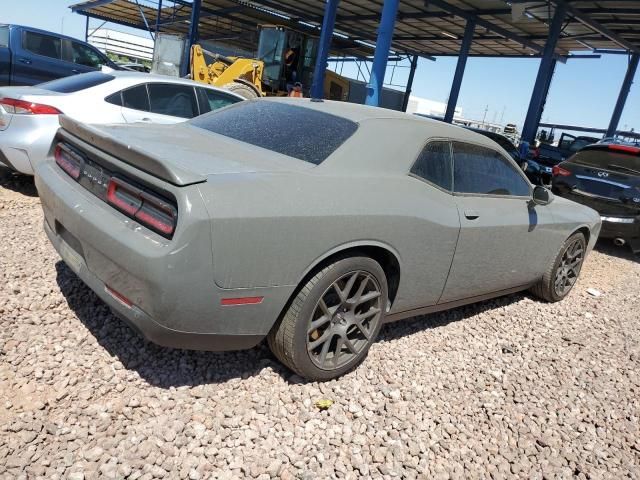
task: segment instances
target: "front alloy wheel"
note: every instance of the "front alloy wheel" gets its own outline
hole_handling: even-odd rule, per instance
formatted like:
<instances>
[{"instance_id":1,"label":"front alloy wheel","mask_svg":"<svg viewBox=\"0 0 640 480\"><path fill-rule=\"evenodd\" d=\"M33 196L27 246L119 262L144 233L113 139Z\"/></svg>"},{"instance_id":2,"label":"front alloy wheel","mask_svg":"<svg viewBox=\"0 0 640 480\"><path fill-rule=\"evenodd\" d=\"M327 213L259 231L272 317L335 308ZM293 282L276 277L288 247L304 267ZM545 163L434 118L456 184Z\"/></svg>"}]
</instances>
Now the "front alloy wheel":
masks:
<instances>
[{"instance_id":1,"label":"front alloy wheel","mask_svg":"<svg viewBox=\"0 0 640 480\"><path fill-rule=\"evenodd\" d=\"M586 255L586 239L583 233L579 232L570 236L563 244L560 248L553 262L548 267L541 280L531 288L532 293L545 300L551 302L556 302L561 300L568 295L577 281Z\"/></svg>"},{"instance_id":2,"label":"front alloy wheel","mask_svg":"<svg viewBox=\"0 0 640 480\"><path fill-rule=\"evenodd\" d=\"M556 295L563 297L567 295L576 282L584 259L585 250L584 245L584 240L580 237L575 237L572 241L565 249L562 255L560 263L556 271L556 275L554 283L554 288Z\"/></svg>"}]
</instances>

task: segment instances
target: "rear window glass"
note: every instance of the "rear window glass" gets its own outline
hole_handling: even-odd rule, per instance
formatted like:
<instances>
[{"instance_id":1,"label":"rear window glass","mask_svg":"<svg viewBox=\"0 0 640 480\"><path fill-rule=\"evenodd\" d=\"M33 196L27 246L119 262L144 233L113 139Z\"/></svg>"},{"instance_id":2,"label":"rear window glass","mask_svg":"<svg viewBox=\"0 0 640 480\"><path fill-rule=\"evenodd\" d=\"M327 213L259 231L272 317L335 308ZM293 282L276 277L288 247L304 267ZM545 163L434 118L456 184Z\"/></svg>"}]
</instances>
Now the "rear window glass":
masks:
<instances>
[{"instance_id":1,"label":"rear window glass","mask_svg":"<svg viewBox=\"0 0 640 480\"><path fill-rule=\"evenodd\" d=\"M570 162L582 165L612 170L625 171L629 173L638 172L640 175L640 156L637 154L605 149L587 149L579 152L569 159Z\"/></svg>"},{"instance_id":2,"label":"rear window glass","mask_svg":"<svg viewBox=\"0 0 640 480\"><path fill-rule=\"evenodd\" d=\"M0 47L7 47L9 42L9 28L5 26L0 26Z\"/></svg>"},{"instance_id":3,"label":"rear window glass","mask_svg":"<svg viewBox=\"0 0 640 480\"><path fill-rule=\"evenodd\" d=\"M307 108L265 100L243 101L234 106L204 115L190 121L191 125L219 134L308 162L318 165L346 141L357 129L357 124L344 118Z\"/></svg>"},{"instance_id":4,"label":"rear window glass","mask_svg":"<svg viewBox=\"0 0 640 480\"><path fill-rule=\"evenodd\" d=\"M40 84L38 87L44 89L61 93L72 93L87 89L110 81L114 79L114 76L98 72L89 72L91 73L80 74L62 78Z\"/></svg>"}]
</instances>

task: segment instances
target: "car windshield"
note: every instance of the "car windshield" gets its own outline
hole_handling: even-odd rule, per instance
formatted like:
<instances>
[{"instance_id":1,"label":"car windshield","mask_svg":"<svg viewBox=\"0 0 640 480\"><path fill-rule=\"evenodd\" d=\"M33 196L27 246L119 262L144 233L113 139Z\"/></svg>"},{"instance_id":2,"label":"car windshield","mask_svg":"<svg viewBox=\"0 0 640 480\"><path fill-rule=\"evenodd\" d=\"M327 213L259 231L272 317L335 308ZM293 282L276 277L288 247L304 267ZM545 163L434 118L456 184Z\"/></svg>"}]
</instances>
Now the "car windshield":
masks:
<instances>
[{"instance_id":1,"label":"car windshield","mask_svg":"<svg viewBox=\"0 0 640 480\"><path fill-rule=\"evenodd\" d=\"M600 149L588 149L578 152L569 160L573 163L593 167L619 171L627 173L636 173L640 174L640 157L637 153Z\"/></svg>"},{"instance_id":2,"label":"car windshield","mask_svg":"<svg viewBox=\"0 0 640 480\"><path fill-rule=\"evenodd\" d=\"M357 124L347 119L312 109L268 100L254 100L242 102L230 107L198 117L190 121L191 125L244 142L318 165L346 141L357 129Z\"/></svg>"},{"instance_id":3,"label":"car windshield","mask_svg":"<svg viewBox=\"0 0 640 480\"><path fill-rule=\"evenodd\" d=\"M87 89L113 80L116 77L100 72L89 72L89 73L74 75L39 84L36 87L60 93L72 93Z\"/></svg>"}]
</instances>

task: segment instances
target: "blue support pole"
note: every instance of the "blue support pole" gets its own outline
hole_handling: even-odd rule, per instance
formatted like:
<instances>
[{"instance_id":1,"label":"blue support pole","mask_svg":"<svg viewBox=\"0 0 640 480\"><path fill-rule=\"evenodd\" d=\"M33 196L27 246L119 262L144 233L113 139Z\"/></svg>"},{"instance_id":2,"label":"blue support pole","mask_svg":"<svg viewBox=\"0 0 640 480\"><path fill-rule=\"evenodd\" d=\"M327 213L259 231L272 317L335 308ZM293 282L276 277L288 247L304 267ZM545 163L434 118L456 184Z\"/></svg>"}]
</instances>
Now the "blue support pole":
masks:
<instances>
[{"instance_id":1,"label":"blue support pole","mask_svg":"<svg viewBox=\"0 0 640 480\"><path fill-rule=\"evenodd\" d=\"M553 59L551 67L551 72L549 76L542 95L543 99L543 103L540 109L536 118L536 132L541 121L544 109L550 88L557 63L557 59Z\"/></svg>"},{"instance_id":2,"label":"blue support pole","mask_svg":"<svg viewBox=\"0 0 640 480\"><path fill-rule=\"evenodd\" d=\"M566 13L566 6L564 2L557 2L554 14L549 31L549 35L545 45L534 88L523 127L522 136L522 141L526 142L530 144L534 141L538 127L538 120L541 116L541 111L545 102L555 63L555 50L562 28Z\"/></svg>"},{"instance_id":3,"label":"blue support pole","mask_svg":"<svg viewBox=\"0 0 640 480\"><path fill-rule=\"evenodd\" d=\"M162 6L163 0L158 0L158 4L155 29L156 38L157 38L157 34L159 30L161 18L162 10Z\"/></svg>"},{"instance_id":4,"label":"blue support pole","mask_svg":"<svg viewBox=\"0 0 640 480\"><path fill-rule=\"evenodd\" d=\"M189 73L190 61L190 52L191 46L198 42L199 38L199 26L201 6L201 0L192 0L191 14L188 39L188 42L186 46L186 54L181 69L180 75L184 77Z\"/></svg>"},{"instance_id":5,"label":"blue support pole","mask_svg":"<svg viewBox=\"0 0 640 480\"><path fill-rule=\"evenodd\" d=\"M619 122L622 114L637 70L640 57L639 53L634 53L630 58L627 70L610 122L606 134L607 137L614 137L617 130Z\"/></svg>"},{"instance_id":6,"label":"blue support pole","mask_svg":"<svg viewBox=\"0 0 640 480\"><path fill-rule=\"evenodd\" d=\"M461 47L453 80L450 93L444 118L444 122L451 123L453 120L455 111L460 91L469 52L472 44L476 23L476 17L468 17L467 20Z\"/></svg>"},{"instance_id":7,"label":"blue support pole","mask_svg":"<svg viewBox=\"0 0 640 480\"><path fill-rule=\"evenodd\" d=\"M326 0L325 10L319 44L318 54L314 71L311 89L311 99L323 99L324 80L334 27L339 0Z\"/></svg>"},{"instance_id":8,"label":"blue support pole","mask_svg":"<svg viewBox=\"0 0 640 480\"><path fill-rule=\"evenodd\" d=\"M415 74L417 68L418 60L418 55L413 55L411 62L410 71L406 87L405 93L403 98L402 111L406 113L411 92Z\"/></svg>"},{"instance_id":9,"label":"blue support pole","mask_svg":"<svg viewBox=\"0 0 640 480\"><path fill-rule=\"evenodd\" d=\"M365 104L372 106L378 106L382 95L382 91L387 62L390 50L398 7L399 0L384 0L382 12L379 27L373 63L369 82L366 89L367 90Z\"/></svg>"}]
</instances>

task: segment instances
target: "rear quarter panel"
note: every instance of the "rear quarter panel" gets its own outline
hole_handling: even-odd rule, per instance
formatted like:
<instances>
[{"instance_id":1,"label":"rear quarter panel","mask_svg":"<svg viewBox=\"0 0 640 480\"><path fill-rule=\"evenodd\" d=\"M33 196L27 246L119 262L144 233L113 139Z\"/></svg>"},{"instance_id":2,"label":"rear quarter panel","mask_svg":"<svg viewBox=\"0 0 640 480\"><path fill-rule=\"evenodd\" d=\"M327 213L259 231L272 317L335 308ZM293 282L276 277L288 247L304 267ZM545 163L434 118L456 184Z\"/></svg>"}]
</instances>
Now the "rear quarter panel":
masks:
<instances>
[{"instance_id":1,"label":"rear quarter panel","mask_svg":"<svg viewBox=\"0 0 640 480\"><path fill-rule=\"evenodd\" d=\"M213 257L215 282L221 288L247 288L298 284L313 266L331 254L349 247L363 245L381 246L396 255L401 269L400 284L392 312L436 303L443 289L450 266L460 227L457 209L451 196L407 174L429 133L407 129L407 141L389 142L388 132L369 132L366 149L357 143L340 151L343 156L359 155L351 161L340 161L332 156L319 166L306 173L277 173L211 175L206 183L199 185L212 219ZM420 133L425 140L414 139Z\"/></svg>"}]
</instances>

